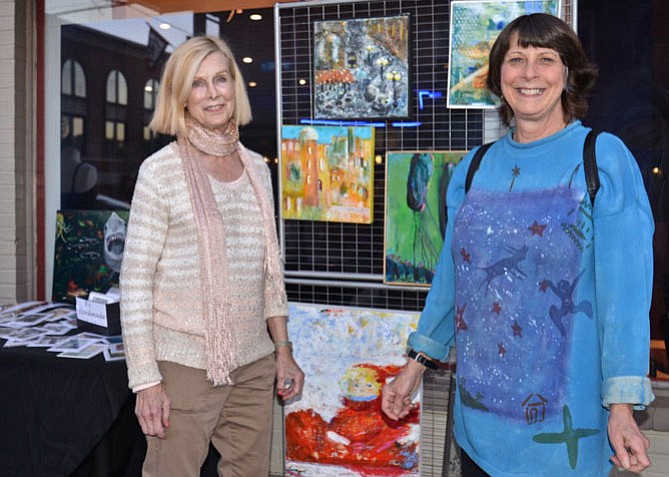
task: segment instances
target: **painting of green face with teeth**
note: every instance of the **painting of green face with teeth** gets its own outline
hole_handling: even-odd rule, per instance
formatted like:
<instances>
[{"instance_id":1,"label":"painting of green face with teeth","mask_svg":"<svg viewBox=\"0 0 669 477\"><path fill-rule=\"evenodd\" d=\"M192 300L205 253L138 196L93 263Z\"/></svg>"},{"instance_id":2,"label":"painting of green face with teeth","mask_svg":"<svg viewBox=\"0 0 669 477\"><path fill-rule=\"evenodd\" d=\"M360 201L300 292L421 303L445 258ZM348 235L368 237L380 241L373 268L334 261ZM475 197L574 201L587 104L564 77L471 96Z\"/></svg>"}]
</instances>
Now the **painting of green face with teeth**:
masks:
<instances>
[{"instance_id":1,"label":"painting of green face with teeth","mask_svg":"<svg viewBox=\"0 0 669 477\"><path fill-rule=\"evenodd\" d=\"M57 213L52 301L73 303L77 296L85 296L91 291L105 292L111 287L117 287L125 242L126 228L129 211L77 210L64 210Z\"/></svg>"}]
</instances>

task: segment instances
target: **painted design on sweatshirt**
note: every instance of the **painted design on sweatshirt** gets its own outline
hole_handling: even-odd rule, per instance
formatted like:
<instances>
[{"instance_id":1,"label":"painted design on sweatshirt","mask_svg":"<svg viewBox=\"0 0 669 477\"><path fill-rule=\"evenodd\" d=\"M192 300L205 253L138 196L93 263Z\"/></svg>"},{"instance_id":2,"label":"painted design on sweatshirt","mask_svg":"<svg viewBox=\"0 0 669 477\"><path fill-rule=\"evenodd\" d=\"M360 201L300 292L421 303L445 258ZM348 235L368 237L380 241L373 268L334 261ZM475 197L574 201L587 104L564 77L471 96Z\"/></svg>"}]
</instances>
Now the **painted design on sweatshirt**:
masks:
<instances>
[{"instance_id":1,"label":"painted design on sweatshirt","mask_svg":"<svg viewBox=\"0 0 669 477\"><path fill-rule=\"evenodd\" d=\"M512 170L512 177L509 189L509 191L510 193L513 189L515 182L516 178L519 177L520 173L520 169L516 164Z\"/></svg>"},{"instance_id":2,"label":"painted design on sweatshirt","mask_svg":"<svg viewBox=\"0 0 669 477\"><path fill-rule=\"evenodd\" d=\"M541 282L540 286L540 290L545 292L550 289L560 301L560 308L552 304L549 309L549 316L557 328L560 332L562 336L566 336L566 331L563 319L576 315L578 313L583 313L589 318L593 318L593 308L591 302L586 300L580 301L577 306L573 300L574 290L585 270L584 270L571 282L565 279L561 279L555 284L550 280L546 279Z\"/></svg>"},{"instance_id":3,"label":"painted design on sweatshirt","mask_svg":"<svg viewBox=\"0 0 669 477\"><path fill-rule=\"evenodd\" d=\"M568 460L571 468L574 469L577 467L579 439L599 434L599 429L592 429L582 428L574 429L572 421L572 417L568 406L563 407L563 432L541 433L533 436L533 441L543 444L565 444L566 446Z\"/></svg>"},{"instance_id":4,"label":"painted design on sweatshirt","mask_svg":"<svg viewBox=\"0 0 669 477\"><path fill-rule=\"evenodd\" d=\"M579 209L584 194L563 186L554 189L535 191L520 191L512 194L474 189L469 191L456 217L452 253L455 259L456 308L455 317L459 385L458 389L463 405L473 409L485 410L518 422L526 422L526 408L522 405L530 395L541 396L544 415L559 417L566 402L571 351L569 344L575 318L579 313L592 318L592 304L578 296L581 280L581 250L568 234L563 233L562 224L578 227L577 221L586 219L575 211ZM467 250L469 261L462 260L461 250ZM586 241L593 238L584 234Z\"/></svg>"},{"instance_id":5,"label":"painted design on sweatshirt","mask_svg":"<svg viewBox=\"0 0 669 477\"><path fill-rule=\"evenodd\" d=\"M561 227L563 231L574 243L581 251L588 249L592 244L592 204L587 194L580 203L574 209L569 212L570 220L561 223Z\"/></svg>"}]
</instances>

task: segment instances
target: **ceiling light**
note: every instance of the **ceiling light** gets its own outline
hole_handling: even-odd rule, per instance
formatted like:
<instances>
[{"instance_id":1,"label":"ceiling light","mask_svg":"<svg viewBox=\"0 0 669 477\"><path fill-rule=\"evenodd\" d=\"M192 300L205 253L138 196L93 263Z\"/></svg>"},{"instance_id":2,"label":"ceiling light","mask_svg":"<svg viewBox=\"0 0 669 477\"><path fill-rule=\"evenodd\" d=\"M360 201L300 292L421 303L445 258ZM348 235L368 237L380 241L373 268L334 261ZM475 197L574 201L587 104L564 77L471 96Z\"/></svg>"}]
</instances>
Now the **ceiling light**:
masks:
<instances>
[{"instance_id":1,"label":"ceiling light","mask_svg":"<svg viewBox=\"0 0 669 477\"><path fill-rule=\"evenodd\" d=\"M257 83L254 81L250 81L248 84L249 87L253 87L252 88L257 86Z\"/></svg>"},{"instance_id":2,"label":"ceiling light","mask_svg":"<svg viewBox=\"0 0 669 477\"><path fill-rule=\"evenodd\" d=\"M253 62L253 59L250 57L245 57L242 59L243 63L249 64Z\"/></svg>"},{"instance_id":3,"label":"ceiling light","mask_svg":"<svg viewBox=\"0 0 669 477\"><path fill-rule=\"evenodd\" d=\"M308 82L304 79L301 79L297 82L301 85L304 85Z\"/></svg>"},{"instance_id":4,"label":"ceiling light","mask_svg":"<svg viewBox=\"0 0 669 477\"><path fill-rule=\"evenodd\" d=\"M261 14L253 13L255 14L251 14L249 18L254 21L258 21L262 19L262 15Z\"/></svg>"},{"instance_id":5,"label":"ceiling light","mask_svg":"<svg viewBox=\"0 0 669 477\"><path fill-rule=\"evenodd\" d=\"M159 24L159 28L163 30L169 30L171 27L170 23L162 22Z\"/></svg>"}]
</instances>

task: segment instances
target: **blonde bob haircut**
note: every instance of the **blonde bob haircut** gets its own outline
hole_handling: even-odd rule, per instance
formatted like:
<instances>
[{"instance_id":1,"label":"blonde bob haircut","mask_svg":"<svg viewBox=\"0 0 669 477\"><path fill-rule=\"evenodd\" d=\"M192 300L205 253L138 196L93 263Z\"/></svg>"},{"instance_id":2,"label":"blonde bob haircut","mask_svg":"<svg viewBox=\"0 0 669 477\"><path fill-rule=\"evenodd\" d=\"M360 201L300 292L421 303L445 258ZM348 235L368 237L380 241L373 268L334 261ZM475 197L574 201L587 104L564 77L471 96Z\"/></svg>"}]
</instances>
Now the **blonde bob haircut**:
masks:
<instances>
[{"instance_id":1,"label":"blonde bob haircut","mask_svg":"<svg viewBox=\"0 0 669 477\"><path fill-rule=\"evenodd\" d=\"M244 80L228 44L219 38L208 36L197 36L188 40L176 48L166 63L162 76L155 110L149 127L156 132L172 135L186 135L185 114L185 105L191 92L193 80L201 63L208 55L218 52L223 54L227 61L229 70L234 86L235 93L233 118L239 126L247 124L252 120L251 109Z\"/></svg>"}]
</instances>

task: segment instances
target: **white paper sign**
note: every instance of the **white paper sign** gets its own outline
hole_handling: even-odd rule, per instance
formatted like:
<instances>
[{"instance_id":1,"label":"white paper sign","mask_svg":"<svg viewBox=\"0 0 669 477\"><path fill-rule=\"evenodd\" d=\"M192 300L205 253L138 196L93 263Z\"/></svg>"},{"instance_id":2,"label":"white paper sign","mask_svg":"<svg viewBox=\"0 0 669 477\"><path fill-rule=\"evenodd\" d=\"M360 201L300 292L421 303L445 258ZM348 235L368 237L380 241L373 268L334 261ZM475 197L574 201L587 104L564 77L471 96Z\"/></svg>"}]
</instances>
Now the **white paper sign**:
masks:
<instances>
[{"instance_id":1,"label":"white paper sign","mask_svg":"<svg viewBox=\"0 0 669 477\"><path fill-rule=\"evenodd\" d=\"M76 307L77 319L95 325L106 328L108 327L107 310L107 305L104 303L99 303L93 302L77 297L76 300Z\"/></svg>"}]
</instances>

